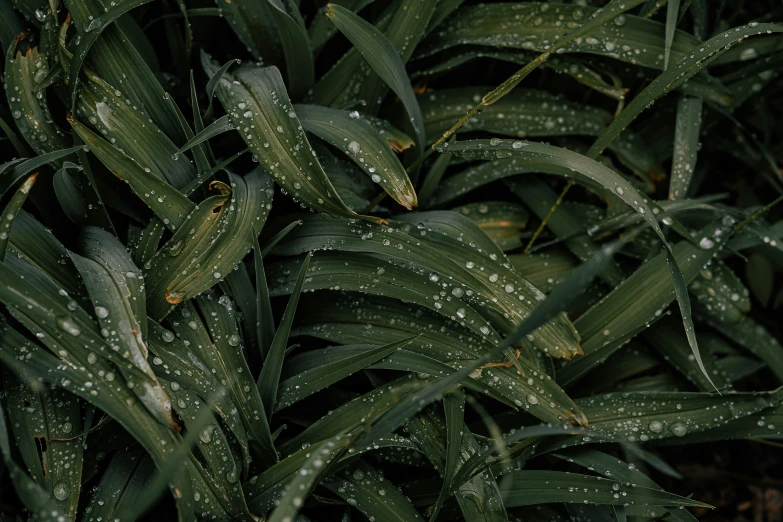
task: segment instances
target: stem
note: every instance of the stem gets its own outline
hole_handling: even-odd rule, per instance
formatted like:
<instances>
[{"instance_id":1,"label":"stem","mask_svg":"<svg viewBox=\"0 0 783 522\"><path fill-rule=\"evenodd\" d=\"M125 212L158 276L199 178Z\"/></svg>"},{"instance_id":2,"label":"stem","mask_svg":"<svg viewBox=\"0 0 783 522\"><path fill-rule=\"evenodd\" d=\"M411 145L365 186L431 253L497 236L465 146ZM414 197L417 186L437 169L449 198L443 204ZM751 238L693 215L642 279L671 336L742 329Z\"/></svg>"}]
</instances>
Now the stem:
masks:
<instances>
[{"instance_id":1,"label":"stem","mask_svg":"<svg viewBox=\"0 0 783 522\"><path fill-rule=\"evenodd\" d=\"M542 231L551 217L562 202L570 189L575 183L575 182L572 178L562 191L537 229L534 233L527 245L524 251L526 255L532 247L535 241Z\"/></svg>"}]
</instances>

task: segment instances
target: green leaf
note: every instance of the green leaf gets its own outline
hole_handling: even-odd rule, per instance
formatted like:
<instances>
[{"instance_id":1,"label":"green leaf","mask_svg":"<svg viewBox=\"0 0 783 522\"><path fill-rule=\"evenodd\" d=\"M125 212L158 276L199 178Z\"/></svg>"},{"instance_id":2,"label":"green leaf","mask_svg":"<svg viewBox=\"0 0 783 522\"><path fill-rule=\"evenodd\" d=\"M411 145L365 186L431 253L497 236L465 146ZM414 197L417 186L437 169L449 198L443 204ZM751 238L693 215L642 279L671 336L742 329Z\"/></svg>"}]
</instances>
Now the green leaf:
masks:
<instances>
[{"instance_id":1,"label":"green leaf","mask_svg":"<svg viewBox=\"0 0 783 522\"><path fill-rule=\"evenodd\" d=\"M559 371L558 380L564 387L571 384L610 355L621 346L613 341L624 341L636 333L637 329L654 320L676 297L674 283L670 276L669 262L665 253L661 253L640 267L598 303L575 321L575 325L583 339L582 346L585 356ZM695 236L704 247L694 246L690 241L682 240L673 247L673 255L686 283L695 279L701 269L715 255L722 243L711 238L724 240L733 226L733 220L728 217L726 222L707 227ZM720 231L721 235L713 235L716 229Z\"/></svg>"},{"instance_id":2,"label":"green leaf","mask_svg":"<svg viewBox=\"0 0 783 522\"><path fill-rule=\"evenodd\" d=\"M100 517L105 520L111 520L120 513L141 502L146 493L153 476L155 468L151 459L145 456L139 448L130 448L116 453L112 458L84 511L97 518Z\"/></svg>"},{"instance_id":3,"label":"green leaf","mask_svg":"<svg viewBox=\"0 0 783 522\"><path fill-rule=\"evenodd\" d=\"M730 340L747 350L766 363L777 379L783 381L783 362L780 357L783 348L778 339L774 336L763 326L749 316L745 316L735 323L729 323L710 321L713 326Z\"/></svg>"},{"instance_id":4,"label":"green leaf","mask_svg":"<svg viewBox=\"0 0 783 522\"><path fill-rule=\"evenodd\" d=\"M555 502L608 504L613 505L645 505L674 507L685 506L712 507L707 504L655 489L604 478L556 471L521 470L509 473L500 484L501 491L506 507L513 507Z\"/></svg>"},{"instance_id":5,"label":"green leaf","mask_svg":"<svg viewBox=\"0 0 783 522\"><path fill-rule=\"evenodd\" d=\"M412 375L407 375L371 391L348 402L333 411L331 415L326 415L310 425L304 431L280 445L278 449L283 455L289 455L300 449L302 444L306 442L312 445L314 441L323 441L366 425L367 421L379 417L400 401L410 396L425 385L425 381L416 378Z\"/></svg>"},{"instance_id":6,"label":"green leaf","mask_svg":"<svg viewBox=\"0 0 783 522\"><path fill-rule=\"evenodd\" d=\"M685 197L688 192L693 175L698 154L700 133L702 117L702 99L685 96L678 101L672 168L670 179L669 198L676 199Z\"/></svg>"},{"instance_id":7,"label":"green leaf","mask_svg":"<svg viewBox=\"0 0 783 522\"><path fill-rule=\"evenodd\" d=\"M750 292L736 274L720 260L714 260L700 272L700 276L689 287L689 291L694 297L699 306L701 313L713 322L730 324L739 322L751 309Z\"/></svg>"},{"instance_id":8,"label":"green leaf","mask_svg":"<svg viewBox=\"0 0 783 522\"><path fill-rule=\"evenodd\" d=\"M694 360L691 359L686 338L677 319L666 317L657 322L652 328L647 329L644 333L644 337L672 365L694 383L699 390L707 392L713 390L713 386L701 372ZM703 362L712 381L719 390L729 386L729 378L719 367L713 355L708 352L703 358Z\"/></svg>"},{"instance_id":9,"label":"green leaf","mask_svg":"<svg viewBox=\"0 0 783 522\"><path fill-rule=\"evenodd\" d=\"M312 455L313 451L321 447L325 442L318 442L298 450L259 475L257 480L246 484L250 507L253 512L264 512L272 509L279 504L279 499L287 484ZM398 450L406 450L410 455L417 449L409 440L398 435L393 435L378 440L375 449L392 448ZM365 448L354 448L351 456L360 455L369 450ZM339 436L335 439L340 440Z\"/></svg>"},{"instance_id":10,"label":"green leaf","mask_svg":"<svg viewBox=\"0 0 783 522\"><path fill-rule=\"evenodd\" d=\"M189 226L179 228L144 267L150 316L156 319L164 318L173 306L203 292L222 280L251 249L255 235L264 225L270 209L273 192L270 178L259 168L242 177L230 173L231 186L215 181L210 185L222 194L207 198L188 216Z\"/></svg>"},{"instance_id":11,"label":"green leaf","mask_svg":"<svg viewBox=\"0 0 783 522\"><path fill-rule=\"evenodd\" d=\"M226 72L218 83L218 95L232 122L261 164L283 188L294 197L314 209L334 215L349 217L359 217L349 210L338 196L319 163L313 159L315 154L306 138L304 131L289 100L279 71L273 67L242 66L233 73ZM208 74L215 74L217 67L208 56L202 54L202 64ZM253 132L248 124L254 125Z\"/></svg>"},{"instance_id":12,"label":"green leaf","mask_svg":"<svg viewBox=\"0 0 783 522\"><path fill-rule=\"evenodd\" d=\"M140 274L122 245L115 237L100 229L92 228L86 230L81 244L85 257L72 253L70 254L86 285L99 325L109 333L104 336L106 343L139 371L131 372L122 365L119 370L131 385L132 391L156 419L163 424L175 428L176 424L172 418L169 398L158 382L147 360L147 348L143 336L146 331L146 316L143 286L138 280ZM86 359L96 359L96 354L91 354Z\"/></svg>"},{"instance_id":13,"label":"green leaf","mask_svg":"<svg viewBox=\"0 0 783 522\"><path fill-rule=\"evenodd\" d=\"M392 264L376 262L376 279L389 285L383 295L392 295L403 282L394 280L390 270L395 266L395 277L407 264L414 263L419 270L407 272L408 286L399 288L400 297L416 302L458 322L480 335L493 339L489 324L502 331L510 329L526 316L543 295L511 269L504 266L498 254L465 244L459 238L464 235L475 234L494 247L493 243L473 223L457 214L451 213L457 221L450 226L451 234L438 230L432 223L422 224L424 215L413 216L422 229L406 224L395 228L363 223L359 225L344 221L320 217L304 219L304 224L293 231L276 250L283 254L296 254L315 249L333 248L337 244L341 251L366 252L382 256ZM548 324L535 335L534 340L525 342L556 357L570 358L579 351L573 329L563 316ZM445 300L430 298L443 290L453 297ZM365 291L376 294L381 285L370 285ZM444 248L452 251L450 258L444 258L441 253ZM312 279L321 281L324 273L316 273ZM333 268L345 273L345 268L335 264ZM484 313L486 318L477 315L473 310ZM336 284L342 284L336 271ZM473 290L472 295L467 293L466 289Z\"/></svg>"},{"instance_id":14,"label":"green leaf","mask_svg":"<svg viewBox=\"0 0 783 522\"><path fill-rule=\"evenodd\" d=\"M554 456L566 461L579 465L585 468L615 480L654 489L661 489L655 482L640 471L636 467L600 451L589 448L570 448L561 454L554 454Z\"/></svg>"},{"instance_id":15,"label":"green leaf","mask_svg":"<svg viewBox=\"0 0 783 522\"><path fill-rule=\"evenodd\" d=\"M81 146L69 148L46 153L33 158L27 159L22 158L0 165L0 198L13 186L21 179L32 172L48 164L68 156L81 149Z\"/></svg>"},{"instance_id":16,"label":"green leaf","mask_svg":"<svg viewBox=\"0 0 783 522\"><path fill-rule=\"evenodd\" d=\"M215 395L215 390L223 389L223 385L210 370L201 355L184 342L190 338L179 339L172 331L166 329L154 321L150 321L150 334L147 338L149 350L153 355L151 361L158 375L170 381L167 388L172 394L177 386L195 393L203 402L213 404L214 413L218 415L233 434L239 446L245 468L249 465L250 455L247 430L237 407L230 394ZM184 412L176 399L174 405L178 412ZM186 407L193 400L183 401Z\"/></svg>"},{"instance_id":17,"label":"green leaf","mask_svg":"<svg viewBox=\"0 0 783 522\"><path fill-rule=\"evenodd\" d=\"M503 507L497 483L492 472L485 470L467 480L460 480L455 483L451 482L454 477L453 472L465 466L470 460L470 456L481 449L474 436L460 418L455 418L450 415L446 406L447 415L445 419L430 408L412 418L406 425L407 431L435 468L444 477L439 498L446 493L454 493L454 497L465 520L473 520L491 522L508 522L508 516ZM438 512L436 500L430 520L434 520ZM455 467L451 470L449 458L457 458L453 463ZM444 400L449 400L449 395L445 395Z\"/></svg>"},{"instance_id":18,"label":"green leaf","mask_svg":"<svg viewBox=\"0 0 783 522\"><path fill-rule=\"evenodd\" d=\"M716 394L671 392L630 392L622 394L607 394L577 400L591 421L591 430L613 440L629 442L660 440L681 437L689 433L707 431L779 404L783 397L780 391L751 393L726 393L721 396Z\"/></svg>"},{"instance_id":19,"label":"green leaf","mask_svg":"<svg viewBox=\"0 0 783 522\"><path fill-rule=\"evenodd\" d=\"M9 470L9 475L15 491L26 507L42 521L47 522L56 522L59 517L65 517L54 505L47 493L13 460L6 422L5 413L0 402L0 450L2 454L4 463ZM3 3L0 2L0 9Z\"/></svg>"},{"instance_id":20,"label":"green leaf","mask_svg":"<svg viewBox=\"0 0 783 522\"><path fill-rule=\"evenodd\" d=\"M312 450L311 456L304 462L299 471L289 483L281 498L278 507L269 515L268 522L286 522L293 519L302 507L306 498L330 468L330 464L339 459L347 449L344 435L338 435L327 440L316 449Z\"/></svg>"},{"instance_id":21,"label":"green leaf","mask_svg":"<svg viewBox=\"0 0 783 522\"><path fill-rule=\"evenodd\" d=\"M628 234L627 236L603 248L594 256L571 272L552 292L547 299L539 305L505 338L503 342L488 353L464 367L459 371L428 386L401 400L376 422L374 423L370 432L360 440L364 443L369 443L372 439L395 429L406 419L440 397L460 380L501 352L505 347L512 346L541 325L558 314L587 286L606 263L626 242L633 238L636 234ZM572 419L575 424L586 425L586 419L581 413Z\"/></svg>"},{"instance_id":22,"label":"green leaf","mask_svg":"<svg viewBox=\"0 0 783 522\"><path fill-rule=\"evenodd\" d=\"M452 394L445 395L443 400L446 424L446 438L447 436L445 467L443 474L443 485L437 501L430 517L430 522L434 522L452 485L452 481L461 457L462 443L464 424L464 415L465 401L464 394L457 392Z\"/></svg>"},{"instance_id":23,"label":"green leaf","mask_svg":"<svg viewBox=\"0 0 783 522\"><path fill-rule=\"evenodd\" d=\"M308 31L312 49L317 55L333 36L338 33L338 29L328 19L324 14L329 7L324 6L318 10L318 14L314 16L310 24ZM335 3L349 9L353 12L357 13L367 6L373 3L376 0L335 0Z\"/></svg>"},{"instance_id":24,"label":"green leaf","mask_svg":"<svg viewBox=\"0 0 783 522\"><path fill-rule=\"evenodd\" d=\"M543 162L578 172L599 184L607 191L614 194L639 213L650 226L664 245L667 265L669 266L675 293L692 352L703 373L709 378L700 357L691 316L690 303L683 277L673 252L654 214L645 200L629 183L609 168L587 156L539 143L493 139L489 141L475 140L455 144L448 147L444 144L437 147L439 151L448 148L448 152L461 154L466 159L519 156L540 158ZM709 251L715 242L707 236L702 241ZM716 235L715 240L721 240Z\"/></svg>"},{"instance_id":25,"label":"green leaf","mask_svg":"<svg viewBox=\"0 0 783 522\"><path fill-rule=\"evenodd\" d=\"M382 80L399 96L408 114L417 137L417 142L421 148L425 142L425 133L423 117L406 72L404 63L394 45L375 27L347 9L335 4L330 4L326 15L362 54L365 59Z\"/></svg>"},{"instance_id":26,"label":"green leaf","mask_svg":"<svg viewBox=\"0 0 783 522\"><path fill-rule=\"evenodd\" d=\"M112 6L103 13L96 17L91 17L90 21L83 26L81 38L76 45L73 53L73 57L68 67L68 75L72 103L75 103L77 92L78 76L87 55L93 45L101 35L103 31L121 16L129 11L150 1L151 0L128 0Z\"/></svg>"},{"instance_id":27,"label":"green leaf","mask_svg":"<svg viewBox=\"0 0 783 522\"><path fill-rule=\"evenodd\" d=\"M451 161L451 154L445 153L438 156L431 166L426 175L419 191L419 199L424 203L429 206L436 192L440 193L439 187L440 187L442 178Z\"/></svg>"},{"instance_id":28,"label":"green leaf","mask_svg":"<svg viewBox=\"0 0 783 522\"><path fill-rule=\"evenodd\" d=\"M358 353L324 365L300 372L282 381L276 393L277 398L274 402L274 411L278 411L291 405L331 385L384 358L406 346L411 340L405 340L376 348L364 349Z\"/></svg>"},{"instance_id":29,"label":"green leaf","mask_svg":"<svg viewBox=\"0 0 783 522\"><path fill-rule=\"evenodd\" d=\"M342 151L362 169L374 183L378 184L401 205L409 210L418 205L416 194L406 171L382 135L369 123L363 120L360 114L356 111L349 112L312 105L299 104L294 107L304 129L314 134Z\"/></svg>"},{"instance_id":30,"label":"green leaf","mask_svg":"<svg viewBox=\"0 0 783 522\"><path fill-rule=\"evenodd\" d=\"M275 336L275 327L274 320L262 256L261 249L259 245L257 235L254 235L254 255L255 277L256 309L256 327L262 358L268 354Z\"/></svg>"},{"instance_id":31,"label":"green leaf","mask_svg":"<svg viewBox=\"0 0 783 522\"><path fill-rule=\"evenodd\" d=\"M79 498L82 474L83 446L77 435L81 430L81 409L76 397L66 392L43 385L34 381L28 383L8 371L3 371L3 380L9 417L17 448L34 481L46 491L54 508L65 515L65 520L75 520Z\"/></svg>"},{"instance_id":32,"label":"green leaf","mask_svg":"<svg viewBox=\"0 0 783 522\"><path fill-rule=\"evenodd\" d=\"M121 180L126 182L130 187L155 214L159 217L169 230L175 231L183 225L187 216L193 211L195 205L170 184L163 179L142 166L124 153L75 120L70 120L72 126L79 136L104 165L116 176Z\"/></svg>"},{"instance_id":33,"label":"green leaf","mask_svg":"<svg viewBox=\"0 0 783 522\"><path fill-rule=\"evenodd\" d=\"M175 142L181 143L187 139L183 133L177 116L165 96L164 91L147 62L133 45L134 40L124 34L128 26L121 22L127 18L122 16L118 23L112 23L118 11L134 7L138 2L129 2L115 3L110 12L105 10L103 5L95 0L63 0L81 39L80 43L93 38L86 35L86 29L95 19L100 21L102 28L92 28L101 35L89 49L89 62L97 77L103 78L107 84L117 87L122 86L122 92L125 98L130 100L130 105L147 115L163 133ZM61 42L59 56L64 70L68 69L69 54Z\"/></svg>"},{"instance_id":34,"label":"green leaf","mask_svg":"<svg viewBox=\"0 0 783 522\"><path fill-rule=\"evenodd\" d=\"M115 381L117 367L124 367L120 362L116 366L109 364L114 352L104 343L95 325L81 319L85 313L78 308L74 312L66 307L67 297L60 297L61 304L46 298L37 288L41 283L40 279L33 286L34 272L27 273L24 280L16 274L23 266L14 266L15 272L6 267L9 260L0 264L0 276L5 281L1 290L15 288L16 294L3 293L0 298L26 327L33 332L46 334L37 337L61 358L74 364L63 364L62 360L25 339L22 335L4 324L3 331L3 348L0 352L3 362L18 372L27 371L73 393L95 405L118 421L150 454L158 467L162 467L178 444L177 435L159 423L137 399L127 385ZM193 497L191 493L191 483L201 494L204 501L198 505L217 516L228 516L224 508L208 487L198 465L188 462L184 466L178 461L176 466L180 473L172 479L172 490L179 490L181 495L175 496L181 515L193 510ZM41 303L32 307L39 310L34 321L15 311L22 301ZM86 341L96 347L102 345L101 356L93 360L81 344ZM58 311L60 320L56 322L53 317ZM19 364L23 355L24 365ZM55 374L53 368L59 368Z\"/></svg>"},{"instance_id":35,"label":"green leaf","mask_svg":"<svg viewBox=\"0 0 783 522\"><path fill-rule=\"evenodd\" d=\"M54 122L48 106L46 96L37 96L35 83L47 75L49 68L47 57L36 47L31 47L24 53L16 49L17 39L7 50L4 79L7 86L8 100L8 108L19 131L30 146L38 155L66 148L69 144L64 133Z\"/></svg>"},{"instance_id":36,"label":"green leaf","mask_svg":"<svg viewBox=\"0 0 783 522\"><path fill-rule=\"evenodd\" d=\"M527 224L530 215L525 208L515 203L495 201L488 201L484 202L474 203L454 208L453 211L460 213L476 223L489 238L503 251L510 251L522 246L521 231Z\"/></svg>"},{"instance_id":37,"label":"green leaf","mask_svg":"<svg viewBox=\"0 0 783 522\"><path fill-rule=\"evenodd\" d=\"M220 5L221 12L231 21L230 26L244 45L256 59L262 59L277 60L282 52L280 37L272 12L273 2L266 0L257 1L249 0L234 0ZM275 3L280 6L280 2Z\"/></svg>"},{"instance_id":38,"label":"green leaf","mask_svg":"<svg viewBox=\"0 0 783 522\"><path fill-rule=\"evenodd\" d=\"M173 141L144 114L129 105L129 88L124 82L118 87L89 72L78 97L77 114L92 125L115 147L149 172L166 181L177 189L181 189L196 176L196 169L190 161L177 161L177 147ZM187 125L183 125L184 119L168 94L164 94L164 99L174 113L182 133L188 135L191 131Z\"/></svg>"},{"instance_id":39,"label":"green leaf","mask_svg":"<svg viewBox=\"0 0 783 522\"><path fill-rule=\"evenodd\" d=\"M522 138L529 137L568 135L598 135L611 122L612 116L607 111L581 103L572 102L565 98L539 89L517 88L496 102L484 109L480 115L473 116L460 128L460 132L481 131ZM425 126L430 141L450 129L454 122L463 116L467 110L480 101L484 93L491 91L492 87L466 87L432 92L418 97L424 118Z\"/></svg>"},{"instance_id":40,"label":"green leaf","mask_svg":"<svg viewBox=\"0 0 783 522\"><path fill-rule=\"evenodd\" d=\"M209 103L206 113L207 117L212 115L213 105L215 94L219 81L232 65L241 63L241 60L237 59L231 59L225 63L211 75L206 85L206 91Z\"/></svg>"},{"instance_id":41,"label":"green leaf","mask_svg":"<svg viewBox=\"0 0 783 522\"><path fill-rule=\"evenodd\" d=\"M667 69L670 59L671 49L674 38L679 15L680 0L669 0L667 3L667 8L665 32L664 43L664 59L663 70Z\"/></svg>"},{"instance_id":42,"label":"green leaf","mask_svg":"<svg viewBox=\"0 0 783 522\"><path fill-rule=\"evenodd\" d=\"M234 129L233 125L229 121L228 115L224 115L213 122L212 123L190 139L181 147L177 150L175 154L178 155L195 147L214 137Z\"/></svg>"},{"instance_id":43,"label":"green leaf","mask_svg":"<svg viewBox=\"0 0 783 522\"><path fill-rule=\"evenodd\" d=\"M405 348L373 366L415 371L437 377L450 375L467 363L493 348L489 340L418 306L407 305L395 300L369 297L350 297L331 299L334 305L327 310L322 307L305 304L307 312L301 316L307 321L296 332L343 344L374 343L389 343L411 340ZM547 422L560 422L565 419L580 418L581 413L575 409L572 401L552 380L546 378L534 358L527 352L517 360L524 372L524 377L516 368L501 366L484 368L460 380L460 384L481 393L486 393L502 403L525 408L533 415ZM320 359L308 358L314 366L300 366L306 356L295 357L297 369L307 369L323 363ZM537 401L541 390L551 401Z\"/></svg>"},{"instance_id":44,"label":"green leaf","mask_svg":"<svg viewBox=\"0 0 783 522\"><path fill-rule=\"evenodd\" d=\"M296 99L303 97L313 85L315 73L313 62L313 56L307 31L296 3L291 0L266 0L281 41L286 64L286 68L289 88L292 96Z\"/></svg>"},{"instance_id":45,"label":"green leaf","mask_svg":"<svg viewBox=\"0 0 783 522\"><path fill-rule=\"evenodd\" d=\"M60 205L65 213L72 222L76 224L82 224L85 220L85 216L87 212L84 193L79 185L68 172L70 170L80 170L79 166L70 162L66 162L55 174L53 178L53 185L55 194Z\"/></svg>"},{"instance_id":46,"label":"green leaf","mask_svg":"<svg viewBox=\"0 0 783 522\"><path fill-rule=\"evenodd\" d=\"M81 295L84 291L84 286L75 267L65 247L37 220L24 210L18 210L9 234L10 250L14 257L24 259L27 263L40 269L68 294Z\"/></svg>"},{"instance_id":47,"label":"green leaf","mask_svg":"<svg viewBox=\"0 0 783 522\"><path fill-rule=\"evenodd\" d=\"M229 396L238 410L250 441L255 445L255 452L264 466L271 466L277 459L264 406L244 356L234 311L225 305L231 302L208 294L187 302L170 315L165 325L193 351L206 368L215 375L217 382L226 388ZM161 332L162 340L172 339L171 335Z\"/></svg>"},{"instance_id":48,"label":"green leaf","mask_svg":"<svg viewBox=\"0 0 783 522\"><path fill-rule=\"evenodd\" d=\"M535 54L528 52L518 52L498 51L483 48L463 50L460 46L451 51L447 51L439 55L440 61L429 67L415 71L412 75L412 79L425 79L442 75L481 58L488 58L521 65L525 65L534 60ZM559 73L568 75L580 83L602 94L618 100L624 99L628 89L615 84L608 84L598 71L590 67L578 58L568 55L550 56L541 66L553 70Z\"/></svg>"},{"instance_id":49,"label":"green leaf","mask_svg":"<svg viewBox=\"0 0 783 522\"><path fill-rule=\"evenodd\" d=\"M14 223L14 219L19 213L29 193L37 178L37 174L33 174L22 183L8 202L0 215L0 231L0 261L2 261L5 257L11 235L10 232L11 228Z\"/></svg>"},{"instance_id":50,"label":"green leaf","mask_svg":"<svg viewBox=\"0 0 783 522\"><path fill-rule=\"evenodd\" d=\"M265 408L267 418L271 419L272 413L277 410L279 381L291 329L304 282L312 255L308 254L304 259L287 305L265 359L264 364L257 381L260 396Z\"/></svg>"},{"instance_id":51,"label":"green leaf","mask_svg":"<svg viewBox=\"0 0 783 522\"><path fill-rule=\"evenodd\" d=\"M379 471L359 460L352 468L324 482L325 487L345 500L368 517L380 522L395 522L421 520L422 518L404 494Z\"/></svg>"},{"instance_id":52,"label":"green leaf","mask_svg":"<svg viewBox=\"0 0 783 522\"><path fill-rule=\"evenodd\" d=\"M453 46L469 44L529 50L541 52L548 50L548 46L583 26L586 21L596 20L599 15L606 14L597 8L554 3L550 5L531 3L490 3L462 8L422 45L421 54L428 55ZM665 52L664 35L664 24L628 14L622 14L610 23L598 23L578 38L572 40L563 47L565 53L588 53L611 57L637 65L659 69L663 69ZM683 31L676 31L671 47L672 61L678 61L702 42ZM633 6L625 3L626 10Z\"/></svg>"},{"instance_id":53,"label":"green leaf","mask_svg":"<svg viewBox=\"0 0 783 522\"><path fill-rule=\"evenodd\" d=\"M753 21L752 23L718 34L681 58L676 59L676 63L657 77L640 93L629 103L592 145L587 155L593 157L599 154L642 112L656 99L666 94L692 77L725 52L738 41L757 35L783 32L783 26L775 24L761 24Z\"/></svg>"}]
</instances>

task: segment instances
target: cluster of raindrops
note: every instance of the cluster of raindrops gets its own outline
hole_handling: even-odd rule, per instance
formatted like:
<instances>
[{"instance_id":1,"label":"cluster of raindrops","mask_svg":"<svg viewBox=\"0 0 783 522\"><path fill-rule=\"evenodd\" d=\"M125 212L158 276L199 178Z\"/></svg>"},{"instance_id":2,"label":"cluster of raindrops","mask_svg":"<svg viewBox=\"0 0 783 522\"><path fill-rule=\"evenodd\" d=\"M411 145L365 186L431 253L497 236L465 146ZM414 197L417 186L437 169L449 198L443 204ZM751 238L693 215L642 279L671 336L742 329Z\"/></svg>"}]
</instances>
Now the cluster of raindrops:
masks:
<instances>
[{"instance_id":1,"label":"cluster of raindrops","mask_svg":"<svg viewBox=\"0 0 783 522\"><path fill-rule=\"evenodd\" d=\"M741 320L744 315L750 311L751 305L749 295L749 291L733 271L720 261L714 260L710 265L699 272L699 276L689 285L689 290L712 320L722 323L735 323Z\"/></svg>"},{"instance_id":2,"label":"cluster of raindrops","mask_svg":"<svg viewBox=\"0 0 783 522\"><path fill-rule=\"evenodd\" d=\"M39 52L38 48L32 48L23 55L20 50L9 62L4 86L9 104L9 109L17 127L26 140L39 155L68 147L65 134L53 120L48 107L45 89L37 89L36 85L43 82L49 74L49 66L45 55Z\"/></svg>"},{"instance_id":3,"label":"cluster of raindrops","mask_svg":"<svg viewBox=\"0 0 783 522\"><path fill-rule=\"evenodd\" d=\"M600 109L570 101L562 97L541 90L517 88L498 102L482 109L481 115L472 116L459 130L470 131L481 130L519 138L562 135L598 135L612 119L610 114ZM420 98L420 102L428 134L434 136L441 134L450 128L454 122L481 101L483 93L490 92L491 88L479 88L471 87L434 92Z\"/></svg>"},{"instance_id":4,"label":"cluster of raindrops","mask_svg":"<svg viewBox=\"0 0 783 522\"><path fill-rule=\"evenodd\" d=\"M423 43L422 55L427 55L459 45L479 45L542 52L547 51L555 45L565 36L581 26L602 10L593 7L551 4L545 3L524 3L510 4L514 16L508 16L508 7L501 3L489 3L461 9L458 14L445 22L433 37ZM614 58L633 64L662 69L664 62L663 42L640 41L635 35L643 31L639 25L647 27L649 22L632 15L620 14L610 23L604 24L567 43L560 52L576 52L597 54ZM690 48L701 43L698 39L689 35L678 34L672 49L672 60L676 61Z\"/></svg>"}]
</instances>

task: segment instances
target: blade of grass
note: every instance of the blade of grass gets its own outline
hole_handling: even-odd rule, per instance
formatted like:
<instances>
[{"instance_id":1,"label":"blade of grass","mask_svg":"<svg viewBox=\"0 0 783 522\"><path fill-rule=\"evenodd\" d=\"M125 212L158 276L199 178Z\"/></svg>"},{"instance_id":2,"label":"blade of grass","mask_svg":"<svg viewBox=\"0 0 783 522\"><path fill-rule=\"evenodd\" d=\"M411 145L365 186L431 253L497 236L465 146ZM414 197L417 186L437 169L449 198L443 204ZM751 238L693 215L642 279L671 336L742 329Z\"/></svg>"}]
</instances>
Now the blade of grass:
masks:
<instances>
[{"instance_id":1,"label":"blade of grass","mask_svg":"<svg viewBox=\"0 0 783 522\"><path fill-rule=\"evenodd\" d=\"M310 264L312 254L308 254L305 258L284 313L271 344L262 369L258 379L257 384L266 412L267 418L270 420L278 402L278 390L281 372L288 340L305 277Z\"/></svg>"}]
</instances>

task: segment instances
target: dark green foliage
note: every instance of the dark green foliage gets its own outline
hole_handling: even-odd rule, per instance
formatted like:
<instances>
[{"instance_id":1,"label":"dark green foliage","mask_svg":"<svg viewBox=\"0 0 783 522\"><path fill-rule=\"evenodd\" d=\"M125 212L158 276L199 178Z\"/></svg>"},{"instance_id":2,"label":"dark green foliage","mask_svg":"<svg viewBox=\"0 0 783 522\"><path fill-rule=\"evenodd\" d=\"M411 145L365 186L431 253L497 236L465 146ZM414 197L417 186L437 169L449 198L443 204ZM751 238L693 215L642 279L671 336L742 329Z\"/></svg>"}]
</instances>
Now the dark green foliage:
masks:
<instances>
[{"instance_id":1,"label":"dark green foliage","mask_svg":"<svg viewBox=\"0 0 783 522\"><path fill-rule=\"evenodd\" d=\"M93 521L163 520L326 521L692 520L711 505L681 488L671 446L738 439L783 439L783 334L775 316L783 301L777 274L783 271L783 182L782 27L780 2L589 0L555 2L447 0L218 0L0 0L0 39L5 96L0 102L0 472L0 520Z\"/></svg>"}]
</instances>

